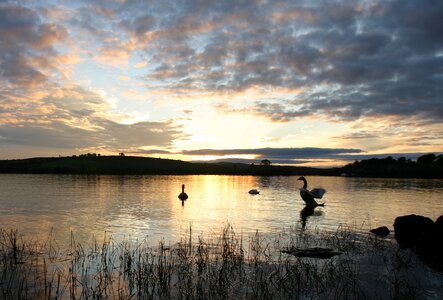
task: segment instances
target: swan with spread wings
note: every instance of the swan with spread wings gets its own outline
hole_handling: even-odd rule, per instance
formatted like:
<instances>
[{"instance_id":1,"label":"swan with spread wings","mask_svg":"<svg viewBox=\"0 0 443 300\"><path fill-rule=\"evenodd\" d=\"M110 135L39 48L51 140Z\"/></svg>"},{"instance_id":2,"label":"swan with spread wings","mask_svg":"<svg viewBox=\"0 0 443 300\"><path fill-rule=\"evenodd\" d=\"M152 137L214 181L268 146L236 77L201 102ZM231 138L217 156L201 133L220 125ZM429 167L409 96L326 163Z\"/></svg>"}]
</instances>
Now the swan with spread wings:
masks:
<instances>
[{"instance_id":1,"label":"swan with spread wings","mask_svg":"<svg viewBox=\"0 0 443 300\"><path fill-rule=\"evenodd\" d=\"M303 176L297 179L303 181L303 186L300 190L300 194L302 199L303 199L307 206L312 207L320 206L324 206L324 203L319 204L315 199L321 199L326 192L326 190L322 188L315 188L309 191L307 188L307 181Z\"/></svg>"}]
</instances>

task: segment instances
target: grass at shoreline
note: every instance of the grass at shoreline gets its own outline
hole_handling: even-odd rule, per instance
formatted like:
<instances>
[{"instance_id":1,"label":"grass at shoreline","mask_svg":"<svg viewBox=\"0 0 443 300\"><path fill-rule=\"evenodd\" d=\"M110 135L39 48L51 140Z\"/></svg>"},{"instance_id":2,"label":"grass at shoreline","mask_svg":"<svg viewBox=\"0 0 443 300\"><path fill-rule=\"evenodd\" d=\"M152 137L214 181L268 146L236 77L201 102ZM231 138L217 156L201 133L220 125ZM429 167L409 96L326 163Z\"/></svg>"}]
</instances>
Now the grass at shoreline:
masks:
<instances>
[{"instance_id":1,"label":"grass at shoreline","mask_svg":"<svg viewBox=\"0 0 443 300\"><path fill-rule=\"evenodd\" d=\"M161 240L156 247L149 246L145 240L137 243L115 242L109 237L89 245L81 245L71 236L71 245L66 249L59 249L51 238L44 241L28 241L21 239L18 232L0 230L0 297L4 299L409 299L438 298L443 296L443 278L441 273L434 272L419 261L410 251L400 250L395 244L371 235L356 237L349 228L339 228L335 233L292 231L283 236L276 236L271 239L262 237L260 233L246 237L237 235L231 225L225 225L220 234L207 238L193 235L191 227L178 244L170 245ZM326 260L311 258L299 258L280 252L291 247L315 247L330 247L344 254Z\"/></svg>"}]
</instances>

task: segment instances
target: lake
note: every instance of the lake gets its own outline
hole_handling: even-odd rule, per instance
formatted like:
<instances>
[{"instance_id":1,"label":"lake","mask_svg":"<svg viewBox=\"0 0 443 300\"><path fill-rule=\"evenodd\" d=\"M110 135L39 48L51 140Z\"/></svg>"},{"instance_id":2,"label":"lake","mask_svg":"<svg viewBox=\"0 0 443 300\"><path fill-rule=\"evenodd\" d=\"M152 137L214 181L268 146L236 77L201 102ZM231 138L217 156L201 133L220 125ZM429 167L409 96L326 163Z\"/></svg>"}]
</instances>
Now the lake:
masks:
<instances>
[{"instance_id":1,"label":"lake","mask_svg":"<svg viewBox=\"0 0 443 300\"><path fill-rule=\"evenodd\" d=\"M17 229L24 238L44 239L50 236L61 244L68 244L72 233L77 241L87 242L94 238L101 240L104 235L111 236L116 240L147 240L155 246L161 239L173 243L179 240L191 225L193 234L205 236L219 233L226 224L230 223L238 234L248 235L258 231L268 235L278 234L293 229L323 230L333 232L344 225L359 233L365 233L371 228L385 225L392 229L395 217L408 214L420 214L434 219L443 214L443 180L411 179L385 179L307 176L308 188L322 187L328 190L322 201L326 202L325 207L319 207L309 214L303 216L304 203L298 192L303 183L295 177L217 176L210 175L192 176L101 176L0 174L0 227L4 230ZM177 197L184 182L189 199L183 204ZM247 192L254 187L261 191L259 195L251 195Z\"/></svg>"}]
</instances>

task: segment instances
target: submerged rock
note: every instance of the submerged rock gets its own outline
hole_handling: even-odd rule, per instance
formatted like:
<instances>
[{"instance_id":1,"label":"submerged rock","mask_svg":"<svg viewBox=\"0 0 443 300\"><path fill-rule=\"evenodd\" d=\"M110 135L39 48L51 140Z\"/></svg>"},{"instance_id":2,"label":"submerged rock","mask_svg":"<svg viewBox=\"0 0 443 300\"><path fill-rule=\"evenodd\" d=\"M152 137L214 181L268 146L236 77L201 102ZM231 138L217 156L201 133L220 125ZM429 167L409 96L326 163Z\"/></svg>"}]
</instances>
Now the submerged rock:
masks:
<instances>
[{"instance_id":1,"label":"submerged rock","mask_svg":"<svg viewBox=\"0 0 443 300\"><path fill-rule=\"evenodd\" d=\"M383 227L374 228L376 229L371 229L370 232L380 236L385 237L389 235L390 231L386 226L381 226Z\"/></svg>"},{"instance_id":2,"label":"submerged rock","mask_svg":"<svg viewBox=\"0 0 443 300\"><path fill-rule=\"evenodd\" d=\"M302 249L298 248L293 248L286 250L281 250L282 253L291 254L298 257L307 257L316 258L327 259L332 257L336 255L341 255L342 253L329 248L326 248L314 247L312 248L306 248Z\"/></svg>"}]
</instances>

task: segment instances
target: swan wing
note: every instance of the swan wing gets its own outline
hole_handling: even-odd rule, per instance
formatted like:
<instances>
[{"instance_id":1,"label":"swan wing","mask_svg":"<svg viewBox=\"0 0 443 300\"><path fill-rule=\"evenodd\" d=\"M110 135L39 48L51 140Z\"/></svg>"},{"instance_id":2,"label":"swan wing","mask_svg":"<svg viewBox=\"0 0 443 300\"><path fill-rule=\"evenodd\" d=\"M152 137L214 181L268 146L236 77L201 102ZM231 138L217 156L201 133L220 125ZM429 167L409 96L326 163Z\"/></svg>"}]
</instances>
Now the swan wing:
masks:
<instances>
[{"instance_id":1,"label":"swan wing","mask_svg":"<svg viewBox=\"0 0 443 300\"><path fill-rule=\"evenodd\" d=\"M310 191L310 192L314 198L316 198L321 199L326 192L326 190L322 188L315 188Z\"/></svg>"}]
</instances>

